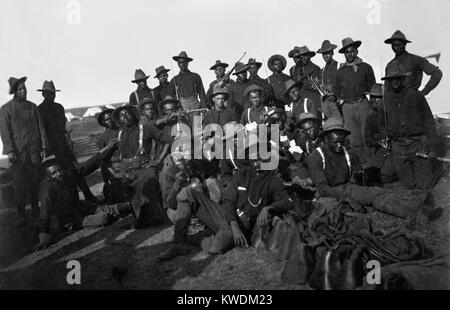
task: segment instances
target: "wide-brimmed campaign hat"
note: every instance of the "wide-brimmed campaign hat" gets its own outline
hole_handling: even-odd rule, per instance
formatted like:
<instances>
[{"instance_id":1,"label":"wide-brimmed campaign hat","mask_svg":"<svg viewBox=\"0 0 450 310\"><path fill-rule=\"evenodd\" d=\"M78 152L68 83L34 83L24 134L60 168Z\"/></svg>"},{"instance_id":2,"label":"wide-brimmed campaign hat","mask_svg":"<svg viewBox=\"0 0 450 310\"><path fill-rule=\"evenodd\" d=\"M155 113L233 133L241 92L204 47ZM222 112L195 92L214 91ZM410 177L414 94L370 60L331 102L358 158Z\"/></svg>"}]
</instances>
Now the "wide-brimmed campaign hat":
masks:
<instances>
[{"instance_id":1,"label":"wide-brimmed campaign hat","mask_svg":"<svg viewBox=\"0 0 450 310\"><path fill-rule=\"evenodd\" d=\"M324 122L323 127L323 131L319 134L322 136L334 131L340 131L345 133L348 135L352 133L349 130L345 129L343 120L340 118L335 117L331 117Z\"/></svg>"},{"instance_id":2,"label":"wide-brimmed campaign hat","mask_svg":"<svg viewBox=\"0 0 450 310\"><path fill-rule=\"evenodd\" d=\"M383 97L383 88L382 90L383 85L380 83L375 83L372 87L370 91L365 93L367 94L366 95L377 97Z\"/></svg>"},{"instance_id":3,"label":"wide-brimmed campaign hat","mask_svg":"<svg viewBox=\"0 0 450 310\"><path fill-rule=\"evenodd\" d=\"M405 70L401 63L399 61L395 61L388 65L388 66L386 70L386 76L381 78L381 80L391 79L393 78L402 77L406 77L410 75L410 72L405 72Z\"/></svg>"},{"instance_id":4,"label":"wide-brimmed campaign hat","mask_svg":"<svg viewBox=\"0 0 450 310\"><path fill-rule=\"evenodd\" d=\"M45 80L41 89L36 90L41 92L45 91L54 92L58 92L61 91L56 89L53 81L51 80L49 81Z\"/></svg>"},{"instance_id":5,"label":"wide-brimmed campaign hat","mask_svg":"<svg viewBox=\"0 0 450 310\"><path fill-rule=\"evenodd\" d=\"M104 127L103 121L102 120L103 116L110 113L113 114L111 113L115 110L113 109L106 109L104 110L98 115L97 120L98 124L103 127Z\"/></svg>"},{"instance_id":6,"label":"wide-brimmed campaign hat","mask_svg":"<svg viewBox=\"0 0 450 310\"><path fill-rule=\"evenodd\" d=\"M337 48L337 45L333 44L328 40L324 40L322 44L320 49L316 52L321 54L326 53L332 51Z\"/></svg>"},{"instance_id":7,"label":"wide-brimmed campaign hat","mask_svg":"<svg viewBox=\"0 0 450 310\"><path fill-rule=\"evenodd\" d=\"M241 62L240 62L236 63L236 65L235 73L232 74L235 75L236 75L240 73L248 70L248 65L245 64Z\"/></svg>"},{"instance_id":8,"label":"wide-brimmed campaign hat","mask_svg":"<svg viewBox=\"0 0 450 310\"><path fill-rule=\"evenodd\" d=\"M285 82L285 89L286 89L284 93L283 92L283 96L288 96L290 91L295 87L299 87L303 84L302 83L301 81L296 81L290 79Z\"/></svg>"},{"instance_id":9,"label":"wide-brimmed campaign hat","mask_svg":"<svg viewBox=\"0 0 450 310\"><path fill-rule=\"evenodd\" d=\"M299 56L306 55L312 57L313 57L317 54L315 52L310 50L307 46L302 46L294 53L294 57Z\"/></svg>"},{"instance_id":10,"label":"wide-brimmed campaign hat","mask_svg":"<svg viewBox=\"0 0 450 310\"><path fill-rule=\"evenodd\" d=\"M295 56L296 55L297 55L300 49L300 47L299 46L295 46L292 50L289 51L288 56L290 58L294 58Z\"/></svg>"},{"instance_id":11,"label":"wide-brimmed campaign hat","mask_svg":"<svg viewBox=\"0 0 450 310\"><path fill-rule=\"evenodd\" d=\"M402 41L406 43L412 43L406 37L400 30L396 30L391 37L385 40L384 43L388 44L392 44L394 41L398 40Z\"/></svg>"},{"instance_id":12,"label":"wide-brimmed campaign hat","mask_svg":"<svg viewBox=\"0 0 450 310\"><path fill-rule=\"evenodd\" d=\"M186 52L185 51L181 51L179 55L177 56L172 56L173 60L178 61L178 59L183 59L187 61L188 62L192 61L193 59L189 57L188 56Z\"/></svg>"},{"instance_id":13,"label":"wide-brimmed campaign hat","mask_svg":"<svg viewBox=\"0 0 450 310\"><path fill-rule=\"evenodd\" d=\"M112 114L112 120L118 125L120 125L119 116L120 111L124 110L128 110L130 113L134 115L138 123L140 119L140 113L137 107L130 105L123 105L125 106L121 106L115 109Z\"/></svg>"},{"instance_id":14,"label":"wide-brimmed campaign hat","mask_svg":"<svg viewBox=\"0 0 450 310\"><path fill-rule=\"evenodd\" d=\"M164 66L160 66L155 69L156 76L155 74L154 78L158 78L159 76L160 75L164 73L166 73L170 71L170 69L166 69Z\"/></svg>"},{"instance_id":15,"label":"wide-brimmed campaign hat","mask_svg":"<svg viewBox=\"0 0 450 310\"><path fill-rule=\"evenodd\" d=\"M299 126L303 123L309 120L313 120L319 122L320 122L320 119L316 114L312 113L300 113L300 114L297 119L297 121L295 124L295 126Z\"/></svg>"},{"instance_id":16,"label":"wide-brimmed campaign hat","mask_svg":"<svg viewBox=\"0 0 450 310\"><path fill-rule=\"evenodd\" d=\"M139 69L136 69L135 72L135 77L133 81L132 79L132 83L137 83L139 81L148 79L150 76L145 74L143 70Z\"/></svg>"},{"instance_id":17,"label":"wide-brimmed campaign hat","mask_svg":"<svg viewBox=\"0 0 450 310\"><path fill-rule=\"evenodd\" d=\"M162 107L166 104L171 103L177 106L181 105L180 104L180 103L176 98L175 100L172 96L168 95L160 102L160 107Z\"/></svg>"},{"instance_id":18,"label":"wide-brimmed campaign hat","mask_svg":"<svg viewBox=\"0 0 450 310\"><path fill-rule=\"evenodd\" d=\"M280 60L282 64L282 66L281 71L282 71L286 68L287 62L286 58L284 56L277 54L275 54L270 57L267 64L269 69L269 70L273 71L273 62L276 60Z\"/></svg>"},{"instance_id":19,"label":"wide-brimmed campaign hat","mask_svg":"<svg viewBox=\"0 0 450 310\"><path fill-rule=\"evenodd\" d=\"M262 87L261 87L257 85L253 84L249 86L245 89L244 93L244 97L246 98L250 92L259 91L262 93L264 91Z\"/></svg>"},{"instance_id":20,"label":"wide-brimmed campaign hat","mask_svg":"<svg viewBox=\"0 0 450 310\"><path fill-rule=\"evenodd\" d=\"M216 60L215 64L210 68L210 70L214 70L218 67L221 67L226 68L230 65L229 64L221 62L220 60Z\"/></svg>"},{"instance_id":21,"label":"wide-brimmed campaign hat","mask_svg":"<svg viewBox=\"0 0 450 310\"><path fill-rule=\"evenodd\" d=\"M42 164L41 162L43 168L45 169L54 165L60 165L62 164L62 160L54 155L50 155L44 158L43 157Z\"/></svg>"},{"instance_id":22,"label":"wide-brimmed campaign hat","mask_svg":"<svg viewBox=\"0 0 450 310\"><path fill-rule=\"evenodd\" d=\"M9 93L10 95L15 94L19 85L27 80L27 77L18 78L12 77L11 76L8 80L9 86L10 86Z\"/></svg>"},{"instance_id":23,"label":"wide-brimmed campaign hat","mask_svg":"<svg viewBox=\"0 0 450 310\"><path fill-rule=\"evenodd\" d=\"M217 95L221 94L225 95L227 101L228 97L229 99L230 94L225 88L217 86L216 85L213 89L212 93L210 94L210 98L212 98L216 96Z\"/></svg>"},{"instance_id":24,"label":"wide-brimmed campaign hat","mask_svg":"<svg viewBox=\"0 0 450 310\"><path fill-rule=\"evenodd\" d=\"M153 99L146 97L148 98L144 98L141 102L140 100L138 107L140 112L141 110L142 112L142 108L147 104L152 104L156 109L157 102Z\"/></svg>"},{"instance_id":25,"label":"wide-brimmed campaign hat","mask_svg":"<svg viewBox=\"0 0 450 310\"><path fill-rule=\"evenodd\" d=\"M252 58L251 57L248 61L247 66L254 65L256 65L258 69L261 68L262 64L261 62L257 62L256 59Z\"/></svg>"},{"instance_id":26,"label":"wide-brimmed campaign hat","mask_svg":"<svg viewBox=\"0 0 450 310\"><path fill-rule=\"evenodd\" d=\"M339 51L339 53L345 53L346 48L351 47L349 46L354 46L357 48L361 47L362 41L356 40L355 42L352 38L348 37L342 40L342 47Z\"/></svg>"}]
</instances>

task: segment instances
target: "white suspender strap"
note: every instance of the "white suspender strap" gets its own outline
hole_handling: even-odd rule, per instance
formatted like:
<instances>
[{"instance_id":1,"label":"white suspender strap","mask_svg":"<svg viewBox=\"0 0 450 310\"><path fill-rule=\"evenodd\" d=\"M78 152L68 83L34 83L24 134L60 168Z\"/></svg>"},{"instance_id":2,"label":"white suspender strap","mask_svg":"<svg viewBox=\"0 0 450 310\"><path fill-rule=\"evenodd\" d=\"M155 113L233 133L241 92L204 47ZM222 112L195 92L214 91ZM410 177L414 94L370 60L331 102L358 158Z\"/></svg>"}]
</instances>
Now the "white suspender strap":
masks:
<instances>
[{"instance_id":1,"label":"white suspender strap","mask_svg":"<svg viewBox=\"0 0 450 310\"><path fill-rule=\"evenodd\" d=\"M135 92L134 92L134 93L136 100L136 104L139 105L139 97L136 90Z\"/></svg>"},{"instance_id":2,"label":"white suspender strap","mask_svg":"<svg viewBox=\"0 0 450 310\"><path fill-rule=\"evenodd\" d=\"M123 130L120 130L118 134L118 138L117 136L119 142L120 140L121 142L121 137Z\"/></svg>"},{"instance_id":3,"label":"white suspender strap","mask_svg":"<svg viewBox=\"0 0 450 310\"><path fill-rule=\"evenodd\" d=\"M265 112L268 112L268 107L266 106L264 106L265 110Z\"/></svg>"},{"instance_id":4,"label":"white suspender strap","mask_svg":"<svg viewBox=\"0 0 450 310\"><path fill-rule=\"evenodd\" d=\"M304 98L304 111L305 113L309 113L308 108L308 98Z\"/></svg>"},{"instance_id":5,"label":"white suspender strap","mask_svg":"<svg viewBox=\"0 0 450 310\"><path fill-rule=\"evenodd\" d=\"M139 125L139 150L140 154L143 154L144 153L143 144L143 125L141 122Z\"/></svg>"},{"instance_id":6,"label":"white suspender strap","mask_svg":"<svg viewBox=\"0 0 450 310\"><path fill-rule=\"evenodd\" d=\"M323 152L321 148L322 147L319 147L315 150L317 150L322 159L323 169L324 171L326 167L325 161L325 157Z\"/></svg>"},{"instance_id":7,"label":"white suspender strap","mask_svg":"<svg viewBox=\"0 0 450 310\"><path fill-rule=\"evenodd\" d=\"M233 158L233 154L231 150L231 149L228 150L229 152L230 159L233 165L235 170L239 170L239 169L235 163L234 159Z\"/></svg>"},{"instance_id":8,"label":"white suspender strap","mask_svg":"<svg viewBox=\"0 0 450 310\"><path fill-rule=\"evenodd\" d=\"M343 149L345 156L346 160L349 170L350 176L352 173L351 162L349 153L348 152L346 148L344 146Z\"/></svg>"},{"instance_id":9,"label":"white suspender strap","mask_svg":"<svg viewBox=\"0 0 450 310\"><path fill-rule=\"evenodd\" d=\"M250 116L250 109L252 108L248 108L247 113L248 119L248 123L251 123Z\"/></svg>"}]
</instances>

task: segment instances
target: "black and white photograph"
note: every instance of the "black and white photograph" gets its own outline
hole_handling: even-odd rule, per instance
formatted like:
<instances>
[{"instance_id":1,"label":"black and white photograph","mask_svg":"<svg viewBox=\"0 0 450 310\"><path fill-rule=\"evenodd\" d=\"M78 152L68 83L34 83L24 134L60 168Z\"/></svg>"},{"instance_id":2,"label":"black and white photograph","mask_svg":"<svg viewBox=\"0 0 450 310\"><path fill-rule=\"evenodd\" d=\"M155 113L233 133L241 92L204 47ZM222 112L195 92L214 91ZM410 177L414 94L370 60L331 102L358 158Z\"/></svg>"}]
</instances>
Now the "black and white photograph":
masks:
<instances>
[{"instance_id":1,"label":"black and white photograph","mask_svg":"<svg viewBox=\"0 0 450 310\"><path fill-rule=\"evenodd\" d=\"M0 291L27 290L103 291L132 290L167 291L167 306L192 305L206 308L221 305L282 305L280 293L300 297L299 291L324 290L390 291L407 290L450 290L450 0L126 0L1 0L0 11ZM164 294L148 295L163 300Z\"/></svg>"}]
</instances>

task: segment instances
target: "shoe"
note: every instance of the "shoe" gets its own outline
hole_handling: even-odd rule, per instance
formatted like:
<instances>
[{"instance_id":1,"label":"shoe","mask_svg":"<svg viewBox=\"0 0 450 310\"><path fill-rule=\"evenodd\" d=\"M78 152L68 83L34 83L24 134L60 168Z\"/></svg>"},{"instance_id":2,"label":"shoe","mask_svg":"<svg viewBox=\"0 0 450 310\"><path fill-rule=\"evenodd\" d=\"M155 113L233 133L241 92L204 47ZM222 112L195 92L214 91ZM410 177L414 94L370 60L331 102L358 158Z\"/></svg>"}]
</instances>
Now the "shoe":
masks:
<instances>
[{"instance_id":1,"label":"shoe","mask_svg":"<svg viewBox=\"0 0 450 310\"><path fill-rule=\"evenodd\" d=\"M167 260L169 260L175 258L175 257L185 255L189 253L189 250L187 246L183 244L177 243L172 243L169 248L161 253L158 257L158 259L162 261Z\"/></svg>"}]
</instances>

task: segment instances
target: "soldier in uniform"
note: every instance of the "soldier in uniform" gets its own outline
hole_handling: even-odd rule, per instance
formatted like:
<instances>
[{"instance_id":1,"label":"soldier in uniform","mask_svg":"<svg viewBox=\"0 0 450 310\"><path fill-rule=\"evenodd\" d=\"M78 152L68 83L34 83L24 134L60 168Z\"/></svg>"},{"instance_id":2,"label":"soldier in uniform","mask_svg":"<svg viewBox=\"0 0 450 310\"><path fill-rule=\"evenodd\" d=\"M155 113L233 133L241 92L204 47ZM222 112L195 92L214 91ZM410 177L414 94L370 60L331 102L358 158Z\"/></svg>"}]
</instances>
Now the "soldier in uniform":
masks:
<instances>
[{"instance_id":1,"label":"soldier in uniform","mask_svg":"<svg viewBox=\"0 0 450 310\"><path fill-rule=\"evenodd\" d=\"M286 67L287 63L286 59L281 55L276 54L270 57L268 61L268 69L274 73L268 77L267 81L272 87L274 95L274 105L278 108L283 108L286 103L287 105L286 98L283 96L286 90L285 87L285 82L291 78L287 75L282 72Z\"/></svg>"},{"instance_id":2,"label":"soldier in uniform","mask_svg":"<svg viewBox=\"0 0 450 310\"><path fill-rule=\"evenodd\" d=\"M150 76L146 75L141 69L136 69L135 74L135 79L131 82L137 84L137 89L133 92L130 95L129 100L129 104L137 107L141 101L145 98L150 98L154 100L156 100L155 94L154 94L153 90L150 89L147 84L147 80Z\"/></svg>"},{"instance_id":3,"label":"soldier in uniform","mask_svg":"<svg viewBox=\"0 0 450 310\"><path fill-rule=\"evenodd\" d=\"M243 111L244 111L244 107L248 106L247 99L244 95L245 89L250 85L247 77L249 72L247 72L248 66L242 63L237 63L235 71L232 75L236 75L236 82L230 86L228 90L233 98L234 104L234 109L238 120L241 116Z\"/></svg>"},{"instance_id":4,"label":"soldier in uniform","mask_svg":"<svg viewBox=\"0 0 450 310\"><path fill-rule=\"evenodd\" d=\"M247 65L249 74L249 85L256 85L260 87L264 90L263 93L263 105L267 106L271 106L273 101L273 90L271 85L265 80L261 78L258 74L259 69L263 66L261 62L257 62L255 58L250 58L248 61ZM244 108L248 108L250 106L244 106Z\"/></svg>"},{"instance_id":5,"label":"soldier in uniform","mask_svg":"<svg viewBox=\"0 0 450 310\"><path fill-rule=\"evenodd\" d=\"M168 94L169 96L169 86L170 84L168 80L168 73L171 69L167 69L163 66L159 66L159 67L155 69L156 74L154 78L158 79L159 83L159 85L153 89L153 93L155 94L156 99L158 103L162 101Z\"/></svg>"},{"instance_id":6,"label":"soldier in uniform","mask_svg":"<svg viewBox=\"0 0 450 310\"><path fill-rule=\"evenodd\" d=\"M220 83L220 87L225 89L229 91L229 90L235 82L229 78L225 81L223 80L225 77L226 69L229 65L226 63L224 63L219 60L217 60L215 64L209 69L214 71L216 75L216 80L212 81L209 86L208 90L206 94L209 99L209 106L212 106L214 104L211 98L211 95L213 91L215 86L219 83ZM226 102L226 107L234 111L235 110L233 98L232 99L231 93Z\"/></svg>"}]
</instances>

